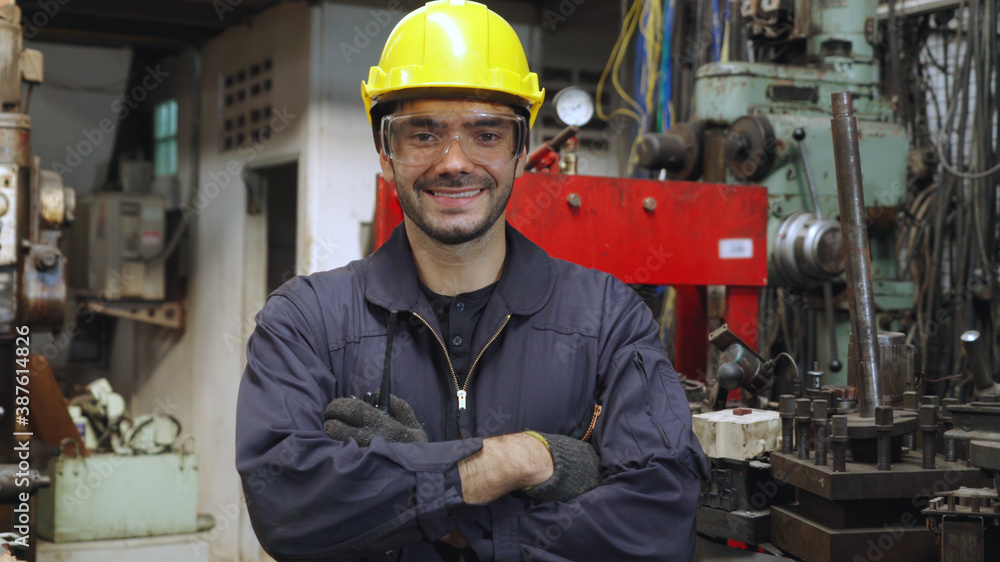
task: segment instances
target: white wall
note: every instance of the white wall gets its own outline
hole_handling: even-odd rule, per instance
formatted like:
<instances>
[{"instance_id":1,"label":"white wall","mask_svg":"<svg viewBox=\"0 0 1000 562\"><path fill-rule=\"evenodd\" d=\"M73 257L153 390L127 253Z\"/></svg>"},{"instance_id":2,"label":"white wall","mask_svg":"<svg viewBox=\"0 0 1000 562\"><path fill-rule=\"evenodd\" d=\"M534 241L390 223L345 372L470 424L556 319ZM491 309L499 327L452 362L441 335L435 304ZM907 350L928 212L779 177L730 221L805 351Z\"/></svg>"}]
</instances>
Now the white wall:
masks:
<instances>
[{"instance_id":1,"label":"white wall","mask_svg":"<svg viewBox=\"0 0 1000 562\"><path fill-rule=\"evenodd\" d=\"M265 272L260 253L245 254L247 239L246 191L241 175L243 169L300 159L299 189L303 184L307 135L312 8L303 3L289 1L261 14L247 25L231 29L201 47L202 86L198 92L193 79L194 60L189 53L168 62L174 71L161 92L164 98L177 95L180 113L180 182L184 194L195 180L199 186L192 204L184 212L191 220L190 246L192 271L186 303L186 328L180 341L168 342L169 330L139 326L134 341L120 343L136 347L138 369L134 405L138 413L169 407L197 439L199 458L199 511L213 515L217 526L198 548L209 548L214 562L265 560L246 518L238 476L235 469L235 404L245 360L245 341L253 327L253 316L267 295L249 294L247 288L259 286L245 281L245 271ZM219 144L222 77L268 57L273 61L271 105L287 119L269 141L223 152ZM192 177L193 156L189 134L195 125L193 110L196 94L201 104L197 180Z\"/></svg>"},{"instance_id":2,"label":"white wall","mask_svg":"<svg viewBox=\"0 0 1000 562\"><path fill-rule=\"evenodd\" d=\"M124 94L131 57L130 50L33 42L26 42L26 46L43 52L45 82L33 89L29 114L32 120L33 153L41 157L43 168L53 169L61 174L65 185L76 188L79 195L102 187L112 155L115 134L106 134L100 131L99 124L102 119L110 119L117 130L118 114L113 107L114 101Z\"/></svg>"}]
</instances>

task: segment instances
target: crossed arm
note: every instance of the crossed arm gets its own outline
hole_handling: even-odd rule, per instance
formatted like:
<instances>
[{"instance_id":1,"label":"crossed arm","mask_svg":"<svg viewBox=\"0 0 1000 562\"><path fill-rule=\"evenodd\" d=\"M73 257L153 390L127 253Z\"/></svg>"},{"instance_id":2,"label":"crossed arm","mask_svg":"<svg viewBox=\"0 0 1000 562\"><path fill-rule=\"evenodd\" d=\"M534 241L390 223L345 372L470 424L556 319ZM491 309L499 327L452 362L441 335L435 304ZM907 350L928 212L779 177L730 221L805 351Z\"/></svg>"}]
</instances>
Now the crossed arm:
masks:
<instances>
[{"instance_id":1,"label":"crossed arm","mask_svg":"<svg viewBox=\"0 0 1000 562\"><path fill-rule=\"evenodd\" d=\"M322 420L302 420L292 411L323 411L321 398L335 393L318 374L330 371L310 332L301 308L281 310L284 319L265 307L248 348L248 366L241 389L237 435L237 466L241 473L251 519L263 546L279 560L317 560L348 559L409 545L424 553L420 544L442 539L455 546L470 545L481 559L505 560L634 559L680 559L690 557L694 533L694 509L698 488L700 450L692 439L686 400L662 351L643 341L618 345L602 384L611 390L600 398L606 409L590 440L608 473L601 486L570 501L531 502L508 492L549 480L554 466L543 444L529 435L516 434L492 438L425 443L388 443L376 439L368 448L332 440L323 431ZM550 540L552 528L562 535L567 521L573 525L565 540ZM621 519L624 510L643 516ZM642 337L652 342L656 333Z\"/></svg>"}]
</instances>

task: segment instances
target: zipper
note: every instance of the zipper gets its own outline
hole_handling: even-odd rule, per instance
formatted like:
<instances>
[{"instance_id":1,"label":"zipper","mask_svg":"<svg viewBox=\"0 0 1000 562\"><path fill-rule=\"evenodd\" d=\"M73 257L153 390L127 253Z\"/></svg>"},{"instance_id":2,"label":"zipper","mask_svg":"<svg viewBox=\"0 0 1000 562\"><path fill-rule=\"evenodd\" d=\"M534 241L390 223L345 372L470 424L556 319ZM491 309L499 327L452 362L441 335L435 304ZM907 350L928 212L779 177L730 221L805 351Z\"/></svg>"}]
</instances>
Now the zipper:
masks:
<instances>
[{"instance_id":1,"label":"zipper","mask_svg":"<svg viewBox=\"0 0 1000 562\"><path fill-rule=\"evenodd\" d=\"M603 408L601 404L595 404L594 409L593 415L589 426L585 434L580 440L585 442L589 440L595 427Z\"/></svg>"},{"instance_id":2,"label":"zipper","mask_svg":"<svg viewBox=\"0 0 1000 562\"><path fill-rule=\"evenodd\" d=\"M465 380L464 384L460 385L459 381L445 344L441 338L425 319L417 313L411 313L424 324L434 336L440 345L445 355L454 386L458 403L458 409L461 411L467 409L468 389L471 383L473 374L477 365L485 352L498 337L509 322L511 314L506 315L502 324L486 343L471 365Z\"/></svg>"},{"instance_id":3,"label":"zipper","mask_svg":"<svg viewBox=\"0 0 1000 562\"><path fill-rule=\"evenodd\" d=\"M464 402L464 396L472 380L472 376L479 361L489 347L497 338L508 323L512 315L508 314L499 328L487 342L471 365L464 384L460 391L460 402ZM460 409L464 409L464 407L460 405Z\"/></svg>"},{"instance_id":4,"label":"zipper","mask_svg":"<svg viewBox=\"0 0 1000 562\"><path fill-rule=\"evenodd\" d=\"M456 373L445 344L441 338L425 319L416 312L412 312L411 314L420 320L428 329L439 343L445 355L453 382L456 389L456 393L459 399L460 409L464 409L465 401L465 392L460 389L457 375Z\"/></svg>"}]
</instances>

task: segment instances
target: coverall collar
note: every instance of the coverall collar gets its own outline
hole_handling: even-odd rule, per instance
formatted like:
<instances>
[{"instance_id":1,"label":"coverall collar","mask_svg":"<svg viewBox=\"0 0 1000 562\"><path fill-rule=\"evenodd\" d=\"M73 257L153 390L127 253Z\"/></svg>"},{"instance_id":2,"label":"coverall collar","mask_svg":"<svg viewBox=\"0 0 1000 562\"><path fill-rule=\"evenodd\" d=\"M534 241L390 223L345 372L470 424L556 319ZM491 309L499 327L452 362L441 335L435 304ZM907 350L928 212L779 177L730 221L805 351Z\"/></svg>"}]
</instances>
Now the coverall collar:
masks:
<instances>
[{"instance_id":1,"label":"coverall collar","mask_svg":"<svg viewBox=\"0 0 1000 562\"><path fill-rule=\"evenodd\" d=\"M501 299L507 314L530 315L540 310L551 295L552 281L550 260L545 252L506 222L505 233L508 251L504 268L494 294ZM419 287L417 274L412 252L404 227L400 223L383 246L368 258L369 263L366 282L365 296L368 301L388 310L421 312L427 303Z\"/></svg>"}]
</instances>

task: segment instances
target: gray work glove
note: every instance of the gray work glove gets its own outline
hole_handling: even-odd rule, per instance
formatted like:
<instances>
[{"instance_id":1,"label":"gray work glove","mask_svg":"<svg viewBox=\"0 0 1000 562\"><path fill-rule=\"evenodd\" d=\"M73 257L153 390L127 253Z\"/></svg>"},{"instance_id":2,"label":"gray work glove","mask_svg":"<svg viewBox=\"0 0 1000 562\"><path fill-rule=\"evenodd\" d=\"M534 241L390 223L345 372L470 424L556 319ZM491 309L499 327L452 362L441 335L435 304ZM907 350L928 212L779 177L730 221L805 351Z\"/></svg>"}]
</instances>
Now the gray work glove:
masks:
<instances>
[{"instance_id":1,"label":"gray work glove","mask_svg":"<svg viewBox=\"0 0 1000 562\"><path fill-rule=\"evenodd\" d=\"M544 483L525 489L524 494L539 502L564 502L576 497L598 486L601 480L599 466L599 457L593 447L589 443L563 435L532 432L536 438L540 434L547 444L553 460L554 475Z\"/></svg>"},{"instance_id":2,"label":"gray work glove","mask_svg":"<svg viewBox=\"0 0 1000 562\"><path fill-rule=\"evenodd\" d=\"M360 399L340 398L333 400L327 407L324 413L324 430L333 439L345 441L349 438L353 439L362 447L367 447L373 437L383 437L387 442L400 443L427 442L427 436L408 403L394 395L390 395L390 402L388 415Z\"/></svg>"}]
</instances>

